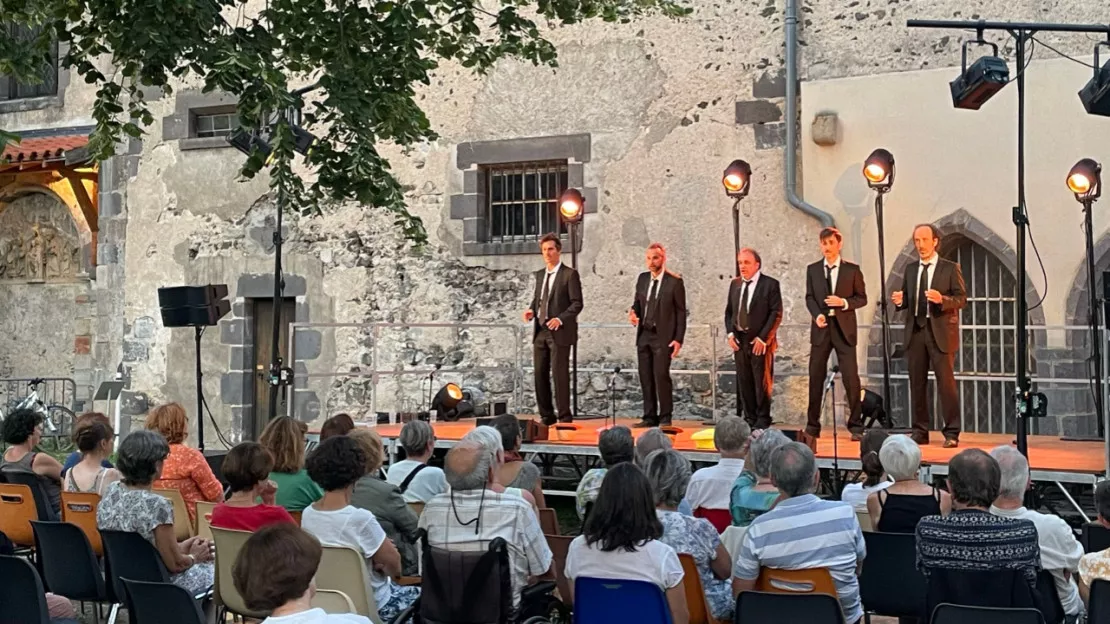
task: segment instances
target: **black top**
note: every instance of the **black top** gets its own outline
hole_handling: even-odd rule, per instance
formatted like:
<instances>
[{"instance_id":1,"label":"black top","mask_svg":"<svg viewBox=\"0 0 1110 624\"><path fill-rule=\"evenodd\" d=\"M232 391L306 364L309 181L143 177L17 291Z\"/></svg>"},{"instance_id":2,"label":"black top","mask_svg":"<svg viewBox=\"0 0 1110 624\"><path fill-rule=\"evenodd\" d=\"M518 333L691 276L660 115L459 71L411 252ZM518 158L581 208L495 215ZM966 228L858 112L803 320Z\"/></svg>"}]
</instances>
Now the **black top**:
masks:
<instances>
[{"instance_id":1,"label":"black top","mask_svg":"<svg viewBox=\"0 0 1110 624\"><path fill-rule=\"evenodd\" d=\"M914 534L920 519L927 516L941 514L940 500L941 496L939 491L934 486L932 495L912 495L891 493L887 490L879 490L878 499L882 511L876 530L880 532L903 533Z\"/></svg>"}]
</instances>

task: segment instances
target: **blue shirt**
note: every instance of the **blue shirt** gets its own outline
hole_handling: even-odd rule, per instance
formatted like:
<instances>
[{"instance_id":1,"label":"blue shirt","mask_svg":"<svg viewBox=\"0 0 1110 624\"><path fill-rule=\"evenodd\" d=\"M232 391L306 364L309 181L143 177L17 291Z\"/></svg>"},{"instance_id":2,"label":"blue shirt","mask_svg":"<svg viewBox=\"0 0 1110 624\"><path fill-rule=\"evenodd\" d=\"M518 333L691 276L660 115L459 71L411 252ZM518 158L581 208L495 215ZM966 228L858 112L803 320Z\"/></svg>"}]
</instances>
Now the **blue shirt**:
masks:
<instances>
[{"instance_id":1,"label":"blue shirt","mask_svg":"<svg viewBox=\"0 0 1110 624\"><path fill-rule=\"evenodd\" d=\"M75 451L67 456L63 464L62 473L63 477L68 471L71 468L81 461L82 453L78 451ZM106 459L102 461L102 466L106 468L114 468L113 464Z\"/></svg>"}]
</instances>

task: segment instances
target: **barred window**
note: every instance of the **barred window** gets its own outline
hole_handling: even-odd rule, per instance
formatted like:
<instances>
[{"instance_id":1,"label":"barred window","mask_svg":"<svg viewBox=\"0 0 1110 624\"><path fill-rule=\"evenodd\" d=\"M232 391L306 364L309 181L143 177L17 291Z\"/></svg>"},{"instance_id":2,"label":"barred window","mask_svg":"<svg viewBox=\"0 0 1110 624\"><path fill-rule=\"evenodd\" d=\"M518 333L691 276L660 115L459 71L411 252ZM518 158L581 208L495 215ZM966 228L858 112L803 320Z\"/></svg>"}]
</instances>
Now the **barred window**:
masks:
<instances>
[{"instance_id":1,"label":"barred window","mask_svg":"<svg viewBox=\"0 0 1110 624\"><path fill-rule=\"evenodd\" d=\"M565 233L566 229L557 216L559 197L568 185L568 170L566 160L486 166L485 170L487 185L487 210L490 242L528 241L537 240L549 232Z\"/></svg>"},{"instance_id":2,"label":"barred window","mask_svg":"<svg viewBox=\"0 0 1110 624\"><path fill-rule=\"evenodd\" d=\"M58 45L56 39L52 45L49 59L43 63L39 73L41 81L36 83L22 82L13 76L4 75L0 74L0 101L24 99L57 95L58 87ZM32 27L15 24L5 24L0 26L6 36L14 41L31 42L43 33L44 26Z\"/></svg>"},{"instance_id":3,"label":"barred window","mask_svg":"<svg viewBox=\"0 0 1110 624\"><path fill-rule=\"evenodd\" d=\"M197 138L202 138L226 136L239 127L239 119L236 112L224 112L226 113L200 114L195 115L194 124L194 136Z\"/></svg>"}]
</instances>

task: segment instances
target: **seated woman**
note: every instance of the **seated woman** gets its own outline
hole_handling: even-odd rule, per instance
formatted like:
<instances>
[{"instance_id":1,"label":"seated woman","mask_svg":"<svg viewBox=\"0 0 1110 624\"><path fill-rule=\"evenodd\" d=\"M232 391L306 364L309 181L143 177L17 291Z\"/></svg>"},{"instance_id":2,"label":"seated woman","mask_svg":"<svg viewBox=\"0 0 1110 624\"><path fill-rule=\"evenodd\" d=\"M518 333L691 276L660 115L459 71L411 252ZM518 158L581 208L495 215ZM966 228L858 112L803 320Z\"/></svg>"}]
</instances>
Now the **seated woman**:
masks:
<instances>
[{"instance_id":1,"label":"seated woman","mask_svg":"<svg viewBox=\"0 0 1110 624\"><path fill-rule=\"evenodd\" d=\"M243 442L232 448L228 453L222 466L222 474L230 485L231 494L227 501L219 504L212 510L211 525L220 528L253 532L264 526L275 523L296 523L286 509L275 504L277 486L267 478L273 466L273 460L268 451L256 442Z\"/></svg>"},{"instance_id":2,"label":"seated woman","mask_svg":"<svg viewBox=\"0 0 1110 624\"><path fill-rule=\"evenodd\" d=\"M357 442L366 456L366 472L356 483L351 500L353 506L370 511L401 554L403 575L415 577L418 573L418 553L415 545L418 531L418 516L409 508L397 487L382 480L378 477L384 456L384 451L381 439L377 432L371 429L364 428L351 431L347 436Z\"/></svg>"},{"instance_id":3,"label":"seated woman","mask_svg":"<svg viewBox=\"0 0 1110 624\"><path fill-rule=\"evenodd\" d=\"M214 577L214 547L210 541L195 536L179 543L175 539L173 505L170 500L152 491L153 483L157 480L170 453L170 446L159 433L147 430L138 430L130 433L120 443L117 454L117 466L122 479L108 487L97 509L97 525L100 530L111 530L137 533L155 546L171 576L171 581L196 596L212 588Z\"/></svg>"},{"instance_id":4,"label":"seated woman","mask_svg":"<svg viewBox=\"0 0 1110 624\"><path fill-rule=\"evenodd\" d=\"M277 491L275 502L290 512L298 512L323 497L323 490L308 475L304 467L306 425L289 417L283 416L270 421L263 430L258 442L273 456L274 465L268 479L276 483Z\"/></svg>"},{"instance_id":5,"label":"seated woman","mask_svg":"<svg viewBox=\"0 0 1110 624\"><path fill-rule=\"evenodd\" d=\"M341 435L346 435L356 428L353 420L347 413L341 413L327 419L323 424L319 436L319 440L322 441L330 437Z\"/></svg>"},{"instance_id":6,"label":"seated woman","mask_svg":"<svg viewBox=\"0 0 1110 624\"><path fill-rule=\"evenodd\" d=\"M759 515L771 509L779 499L780 494L770 479L771 456L776 449L791 441L780 431L775 429L753 431L745 469L734 483L730 498L730 509L733 526L746 527Z\"/></svg>"},{"instance_id":7,"label":"seated woman","mask_svg":"<svg viewBox=\"0 0 1110 624\"><path fill-rule=\"evenodd\" d=\"M356 441L344 436L335 436L321 442L308 458L306 467L311 478L325 489L323 499L303 509L301 527L325 545L350 547L361 553L367 560L369 591L373 593L381 621L388 622L414 603L419 596L419 586L397 586L391 579L401 574L401 556L372 513L351 505L351 498L356 482L365 475L366 457Z\"/></svg>"},{"instance_id":8,"label":"seated woman","mask_svg":"<svg viewBox=\"0 0 1110 624\"><path fill-rule=\"evenodd\" d=\"M658 516L664 531L660 541L674 548L678 554L689 554L694 559L708 603L714 617L720 620L732 621L735 602L731 589L732 560L722 543L716 528L706 519L683 515L676 510L687 489L691 476L691 468L689 460L673 450L659 450L650 454L646 460L645 472L651 485Z\"/></svg>"},{"instance_id":9,"label":"seated woman","mask_svg":"<svg viewBox=\"0 0 1110 624\"><path fill-rule=\"evenodd\" d=\"M502 447L504 451L504 463L498 471L498 480L503 486L518 488L531 493L539 509L545 507L540 470L534 463L525 460L520 453L521 441L520 425L516 417L508 413L494 418L490 425L498 431L502 438Z\"/></svg>"},{"instance_id":10,"label":"seated woman","mask_svg":"<svg viewBox=\"0 0 1110 624\"><path fill-rule=\"evenodd\" d=\"M157 489L175 489L180 491L190 518L190 522L195 525L196 505L197 501L218 502L223 500L223 487L217 479L202 453L196 449L185 445L188 429L187 415L183 406L178 403L168 403L154 408L148 416L145 425L146 429L160 433L169 444L169 455L166 459L160 477L152 486Z\"/></svg>"},{"instance_id":11,"label":"seated woman","mask_svg":"<svg viewBox=\"0 0 1110 624\"><path fill-rule=\"evenodd\" d=\"M78 449L81 453L81 461L72 467L65 475L64 488L66 492L94 493L103 496L107 487L121 478L117 469L104 467L104 462L111 453L114 440L114 432L108 424L94 421L79 430L75 437Z\"/></svg>"},{"instance_id":12,"label":"seated woman","mask_svg":"<svg viewBox=\"0 0 1110 624\"><path fill-rule=\"evenodd\" d=\"M887 476L879 457L879 452L884 442L890 435L882 429L869 429L864 434L860 442L860 456L864 481L849 484L842 490L841 501L851 504L859 512L867 512L867 499L870 494L889 487L894 483Z\"/></svg>"},{"instance_id":13,"label":"seated woman","mask_svg":"<svg viewBox=\"0 0 1110 624\"><path fill-rule=\"evenodd\" d=\"M644 581L655 584L665 593L674 624L687 624L689 617L682 580L684 572L674 548L660 541L664 534L664 528L656 513L651 487L647 478L639 468L630 463L622 463L609 470L604 479L596 502L584 525L582 535L574 539L569 546L565 567L565 575L572 584L579 577Z\"/></svg>"},{"instance_id":14,"label":"seated woman","mask_svg":"<svg viewBox=\"0 0 1110 624\"><path fill-rule=\"evenodd\" d=\"M598 448L604 467L590 469L583 476L576 491L576 511L579 518L585 519L587 506L592 506L595 502L604 477L608 470L621 463L633 461L635 450L635 442L629 428L622 426L615 426L602 432L599 438Z\"/></svg>"},{"instance_id":15,"label":"seated woman","mask_svg":"<svg viewBox=\"0 0 1110 624\"><path fill-rule=\"evenodd\" d=\"M951 499L949 493L918 481L921 459L921 450L917 443L905 435L892 435L885 440L879 452L879 458L885 472L895 482L883 490L872 493L867 497L867 506L875 531L914 534L919 520L924 516L946 514L951 511Z\"/></svg>"},{"instance_id":16,"label":"seated woman","mask_svg":"<svg viewBox=\"0 0 1110 624\"><path fill-rule=\"evenodd\" d=\"M322 547L317 539L294 525L278 523L261 529L250 537L239 552L232 569L233 583L248 608L260 612L271 612L262 624L370 624L371 620L363 616L354 614L327 614L323 609L311 607L311 602L316 593L315 575L322 559Z\"/></svg>"},{"instance_id":17,"label":"seated woman","mask_svg":"<svg viewBox=\"0 0 1110 624\"><path fill-rule=\"evenodd\" d=\"M1110 581L1110 548L1085 554L1081 557L1078 567L1078 590L1085 605L1089 606L1091 586L1095 580L1103 580ZM1097 515L1096 519L1097 523L1106 529L1110 529L1110 480L1103 480L1095 487L1094 502Z\"/></svg>"},{"instance_id":18,"label":"seated woman","mask_svg":"<svg viewBox=\"0 0 1110 624\"><path fill-rule=\"evenodd\" d=\"M95 422L99 422L110 427L111 423L105 414L98 412L88 412L78 417L74 423L73 434L73 438L75 443L82 430ZM81 460L82 454L79 449L72 452L67 456L62 465L62 476L64 477L72 467L76 465ZM102 463L105 468L113 468L113 465L106 457Z\"/></svg>"},{"instance_id":19,"label":"seated woman","mask_svg":"<svg viewBox=\"0 0 1110 624\"><path fill-rule=\"evenodd\" d=\"M45 453L36 452L32 449L40 443L43 433L43 417L35 411L27 409L19 409L12 412L5 417L2 424L3 439L9 446L3 454L0 464L0 473L32 475L43 488L51 506L56 514L60 513L61 475L62 466L56 459Z\"/></svg>"}]
</instances>

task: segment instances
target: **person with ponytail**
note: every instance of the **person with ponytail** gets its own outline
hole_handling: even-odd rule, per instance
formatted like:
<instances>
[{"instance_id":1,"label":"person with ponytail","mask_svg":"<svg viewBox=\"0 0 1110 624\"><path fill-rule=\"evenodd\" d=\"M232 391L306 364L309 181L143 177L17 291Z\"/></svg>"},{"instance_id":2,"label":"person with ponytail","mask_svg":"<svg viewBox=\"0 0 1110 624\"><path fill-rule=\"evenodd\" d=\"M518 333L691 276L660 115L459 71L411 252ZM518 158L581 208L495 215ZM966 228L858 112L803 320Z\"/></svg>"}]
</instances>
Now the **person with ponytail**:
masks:
<instances>
[{"instance_id":1,"label":"person with ponytail","mask_svg":"<svg viewBox=\"0 0 1110 624\"><path fill-rule=\"evenodd\" d=\"M864 434L860 442L860 453L863 481L847 485L842 492L841 501L851 504L859 512L867 512L867 499L870 494L887 488L894 482L887 476L879 457L879 452L884 442L889 436L887 431L880 429L869 429Z\"/></svg>"},{"instance_id":2,"label":"person with ponytail","mask_svg":"<svg viewBox=\"0 0 1110 624\"><path fill-rule=\"evenodd\" d=\"M77 431L75 440L82 459L65 474L64 487L65 492L94 493L102 496L108 485L120 479L120 473L114 468L105 467L104 463L112 452L114 432L109 424L99 421L94 421Z\"/></svg>"}]
</instances>

